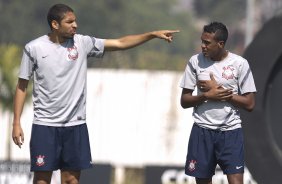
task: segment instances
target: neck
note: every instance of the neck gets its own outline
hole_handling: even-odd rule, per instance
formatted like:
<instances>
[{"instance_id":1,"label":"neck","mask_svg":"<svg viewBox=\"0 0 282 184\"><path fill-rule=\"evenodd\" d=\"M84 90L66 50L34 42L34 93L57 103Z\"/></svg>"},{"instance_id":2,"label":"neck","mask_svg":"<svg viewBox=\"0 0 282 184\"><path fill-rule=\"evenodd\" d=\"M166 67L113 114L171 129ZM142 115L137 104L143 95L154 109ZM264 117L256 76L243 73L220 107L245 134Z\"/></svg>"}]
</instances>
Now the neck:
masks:
<instances>
[{"instance_id":1,"label":"neck","mask_svg":"<svg viewBox=\"0 0 282 184\"><path fill-rule=\"evenodd\" d=\"M60 36L54 32L52 32L48 34L50 41L52 41L54 43L60 44L65 42L66 40L66 38Z\"/></svg>"},{"instance_id":2,"label":"neck","mask_svg":"<svg viewBox=\"0 0 282 184\"><path fill-rule=\"evenodd\" d=\"M220 51L219 50L218 54L211 58L210 59L214 61L220 61L224 60L227 56L228 55L228 51L224 49Z\"/></svg>"}]
</instances>

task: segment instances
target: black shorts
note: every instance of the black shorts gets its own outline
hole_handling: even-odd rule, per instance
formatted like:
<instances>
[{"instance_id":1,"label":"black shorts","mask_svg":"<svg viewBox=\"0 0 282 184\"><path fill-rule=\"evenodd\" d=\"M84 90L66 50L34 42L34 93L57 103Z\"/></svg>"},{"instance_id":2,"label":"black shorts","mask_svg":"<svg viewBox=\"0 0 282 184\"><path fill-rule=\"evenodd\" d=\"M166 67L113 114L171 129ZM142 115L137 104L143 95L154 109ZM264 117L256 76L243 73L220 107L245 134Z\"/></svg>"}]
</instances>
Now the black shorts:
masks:
<instances>
[{"instance_id":1,"label":"black shorts","mask_svg":"<svg viewBox=\"0 0 282 184\"><path fill-rule=\"evenodd\" d=\"M185 168L185 174L199 178L211 178L215 173L215 169L217 164L220 166L224 174L229 174L244 173L244 150L243 135L242 128L226 131L221 131L208 129L199 127L198 125L194 124L191 131L188 148L188 151Z\"/></svg>"},{"instance_id":2,"label":"black shorts","mask_svg":"<svg viewBox=\"0 0 282 184\"><path fill-rule=\"evenodd\" d=\"M32 124L32 130L30 144L31 171L52 171L60 169L65 170L80 171L78 170L86 169L92 167L90 146L88 132L86 123L80 125L67 127L55 127Z\"/></svg>"}]
</instances>

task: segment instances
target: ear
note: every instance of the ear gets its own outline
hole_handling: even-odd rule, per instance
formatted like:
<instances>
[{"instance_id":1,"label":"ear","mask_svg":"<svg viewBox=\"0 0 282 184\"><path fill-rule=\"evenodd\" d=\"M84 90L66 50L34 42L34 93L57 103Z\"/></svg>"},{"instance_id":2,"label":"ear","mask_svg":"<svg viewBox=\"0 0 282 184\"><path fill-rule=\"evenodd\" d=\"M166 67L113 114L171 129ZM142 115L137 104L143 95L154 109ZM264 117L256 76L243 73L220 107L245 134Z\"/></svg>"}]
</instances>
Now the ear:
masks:
<instances>
[{"instance_id":1,"label":"ear","mask_svg":"<svg viewBox=\"0 0 282 184\"><path fill-rule=\"evenodd\" d=\"M57 29L55 30L59 29L59 24L56 20L52 20L51 24L53 29Z\"/></svg>"},{"instance_id":2,"label":"ear","mask_svg":"<svg viewBox=\"0 0 282 184\"><path fill-rule=\"evenodd\" d=\"M224 41L220 41L219 40L218 45L220 48L224 48L225 44Z\"/></svg>"}]
</instances>

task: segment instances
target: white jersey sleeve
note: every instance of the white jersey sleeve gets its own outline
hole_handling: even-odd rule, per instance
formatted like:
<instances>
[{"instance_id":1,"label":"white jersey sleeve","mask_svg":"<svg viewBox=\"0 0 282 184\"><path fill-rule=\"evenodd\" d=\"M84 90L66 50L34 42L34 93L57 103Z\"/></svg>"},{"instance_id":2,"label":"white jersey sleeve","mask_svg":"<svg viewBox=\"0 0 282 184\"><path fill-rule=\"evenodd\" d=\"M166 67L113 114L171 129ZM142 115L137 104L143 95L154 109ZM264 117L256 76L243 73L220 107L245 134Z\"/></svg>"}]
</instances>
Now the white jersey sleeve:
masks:
<instances>
[{"instance_id":1,"label":"white jersey sleeve","mask_svg":"<svg viewBox=\"0 0 282 184\"><path fill-rule=\"evenodd\" d=\"M21 64L19 73L18 77L24 79L28 80L32 77L34 68L35 68L36 64L35 64L36 62L33 56L32 55L30 47L26 46L25 47L23 51L23 54Z\"/></svg>"},{"instance_id":2,"label":"white jersey sleeve","mask_svg":"<svg viewBox=\"0 0 282 184\"><path fill-rule=\"evenodd\" d=\"M198 62L197 61L195 57L197 57L196 55L191 57L186 66L182 79L180 83L180 87L183 88L194 90L197 82L196 80L197 76L196 71L196 67L198 67L194 64Z\"/></svg>"},{"instance_id":3,"label":"white jersey sleeve","mask_svg":"<svg viewBox=\"0 0 282 184\"><path fill-rule=\"evenodd\" d=\"M87 53L88 58L89 57L95 57L100 58L98 57L103 57L104 53L104 39L99 39L94 37L88 36L81 36L82 41L84 46Z\"/></svg>"},{"instance_id":4,"label":"white jersey sleeve","mask_svg":"<svg viewBox=\"0 0 282 184\"><path fill-rule=\"evenodd\" d=\"M240 72L238 76L238 80L239 88L240 93L242 94L250 92L256 92L256 89L255 84L251 70L247 61L248 60L243 60L243 61L240 66Z\"/></svg>"}]
</instances>

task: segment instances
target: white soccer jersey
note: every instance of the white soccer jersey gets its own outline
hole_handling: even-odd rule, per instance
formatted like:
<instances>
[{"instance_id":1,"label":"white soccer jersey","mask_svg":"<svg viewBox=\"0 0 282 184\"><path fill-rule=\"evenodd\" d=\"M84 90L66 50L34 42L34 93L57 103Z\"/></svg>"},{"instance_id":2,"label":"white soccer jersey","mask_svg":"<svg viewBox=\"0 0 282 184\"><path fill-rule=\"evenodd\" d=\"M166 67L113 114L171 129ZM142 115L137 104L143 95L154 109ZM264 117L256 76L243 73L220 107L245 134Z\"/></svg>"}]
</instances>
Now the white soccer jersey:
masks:
<instances>
[{"instance_id":1,"label":"white soccer jersey","mask_svg":"<svg viewBox=\"0 0 282 184\"><path fill-rule=\"evenodd\" d=\"M227 57L224 60L217 62L204 57L203 53L192 56L187 65L181 82L180 87L188 89L194 90L196 86L198 80L210 80L209 74L212 72L215 78L215 80L225 88L232 89L234 94L242 94L250 92L256 92L256 89L252 73L249 66L247 60L235 54L229 52ZM237 108L230 103L222 101L216 101L208 100L203 103L195 107L194 106L193 116L195 123L202 127L206 128L215 129L223 131L235 129L241 127L241 121L239 112ZM200 90L196 90L198 95L201 93Z\"/></svg>"},{"instance_id":2,"label":"white soccer jersey","mask_svg":"<svg viewBox=\"0 0 282 184\"><path fill-rule=\"evenodd\" d=\"M87 57L93 56L96 57L102 57L104 53L104 39L97 39L93 37L76 34L72 39L68 39L65 43L57 44L50 41L47 35L38 38L30 42L25 46L20 69L19 78L30 80L32 76L34 81L33 88L34 119L32 123L49 126L72 126L85 123L86 119L86 83L87 61Z\"/></svg>"}]
</instances>

